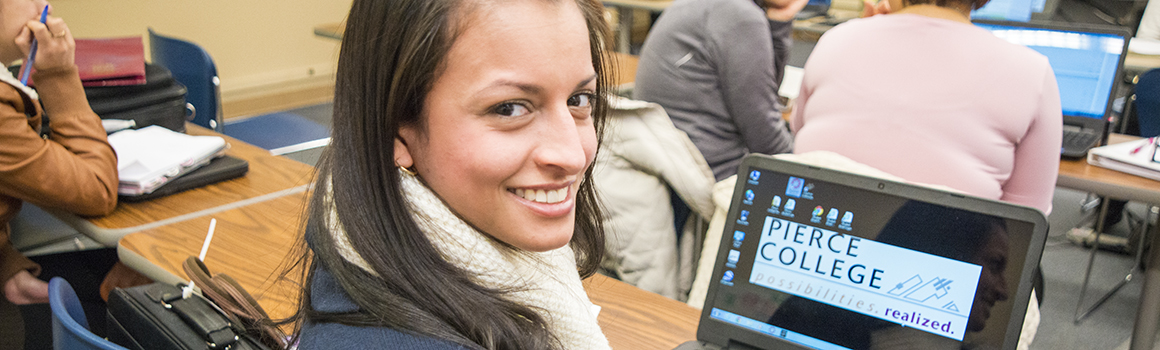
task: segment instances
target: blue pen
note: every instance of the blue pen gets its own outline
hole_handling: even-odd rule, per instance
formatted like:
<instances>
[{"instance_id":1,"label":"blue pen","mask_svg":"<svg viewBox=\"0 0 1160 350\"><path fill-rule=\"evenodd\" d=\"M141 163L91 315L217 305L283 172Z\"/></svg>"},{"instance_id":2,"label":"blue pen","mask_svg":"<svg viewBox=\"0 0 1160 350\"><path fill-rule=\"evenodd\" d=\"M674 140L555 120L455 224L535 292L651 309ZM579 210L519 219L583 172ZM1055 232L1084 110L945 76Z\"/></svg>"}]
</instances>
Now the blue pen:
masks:
<instances>
[{"instance_id":1,"label":"blue pen","mask_svg":"<svg viewBox=\"0 0 1160 350\"><path fill-rule=\"evenodd\" d=\"M25 85L27 85L37 50L38 44L35 35L32 40L29 54L27 58L24 62L23 68L21 73L20 82ZM47 19L47 15L48 5L46 5L41 13L40 23L45 24Z\"/></svg>"}]
</instances>

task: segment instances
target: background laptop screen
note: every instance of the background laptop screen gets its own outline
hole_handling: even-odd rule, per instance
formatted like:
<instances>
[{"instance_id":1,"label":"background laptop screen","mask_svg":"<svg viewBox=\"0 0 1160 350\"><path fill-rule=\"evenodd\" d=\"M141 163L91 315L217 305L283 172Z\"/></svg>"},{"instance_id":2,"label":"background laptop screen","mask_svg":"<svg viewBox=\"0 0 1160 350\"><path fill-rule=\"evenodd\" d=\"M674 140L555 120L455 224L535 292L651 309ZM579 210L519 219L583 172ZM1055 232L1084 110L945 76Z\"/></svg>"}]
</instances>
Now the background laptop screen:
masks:
<instances>
[{"instance_id":1,"label":"background laptop screen","mask_svg":"<svg viewBox=\"0 0 1160 350\"><path fill-rule=\"evenodd\" d=\"M981 27L1010 42L1028 47L1046 56L1054 71L1059 88L1063 114L1093 118L1103 118L1108 106L1125 43L1124 39L1121 35L1012 26L984 23L976 23Z\"/></svg>"},{"instance_id":2,"label":"background laptop screen","mask_svg":"<svg viewBox=\"0 0 1160 350\"><path fill-rule=\"evenodd\" d=\"M1030 21L1033 13L1043 12L1047 0L991 0L986 5L979 9L972 11L971 18L978 19L1025 22Z\"/></svg>"},{"instance_id":3,"label":"background laptop screen","mask_svg":"<svg viewBox=\"0 0 1160 350\"><path fill-rule=\"evenodd\" d=\"M1034 229L1033 223L1010 220L813 179L794 177L770 170L754 169L739 175L741 196L734 222L728 222L720 248L726 259L717 263L723 270L707 305L710 318L745 329L757 339L776 338L819 349L866 349L875 341L904 339L958 347L960 342L985 348L1003 347L1014 300Z\"/></svg>"}]
</instances>

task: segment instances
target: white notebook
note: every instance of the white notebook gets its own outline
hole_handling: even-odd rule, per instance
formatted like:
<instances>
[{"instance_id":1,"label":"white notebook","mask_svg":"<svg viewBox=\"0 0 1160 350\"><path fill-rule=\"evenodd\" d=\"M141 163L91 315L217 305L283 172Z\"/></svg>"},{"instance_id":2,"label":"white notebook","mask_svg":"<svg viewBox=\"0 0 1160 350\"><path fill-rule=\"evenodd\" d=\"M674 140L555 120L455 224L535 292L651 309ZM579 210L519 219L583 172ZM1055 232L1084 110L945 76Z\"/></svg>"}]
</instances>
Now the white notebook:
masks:
<instances>
[{"instance_id":1,"label":"white notebook","mask_svg":"<svg viewBox=\"0 0 1160 350\"><path fill-rule=\"evenodd\" d=\"M158 126L152 126L141 129L122 131L109 135L108 139L118 156L119 186L118 192L122 194L137 195L149 193L172 179L206 164L213 158L223 153L227 146L223 138L215 136L193 136L180 133Z\"/></svg>"},{"instance_id":2,"label":"white notebook","mask_svg":"<svg viewBox=\"0 0 1160 350\"><path fill-rule=\"evenodd\" d=\"M1130 142L1126 142L1090 149L1088 157L1088 163L1094 165L1127 173L1160 181L1160 162L1156 162L1160 156L1156 151L1155 138L1150 138Z\"/></svg>"}]
</instances>

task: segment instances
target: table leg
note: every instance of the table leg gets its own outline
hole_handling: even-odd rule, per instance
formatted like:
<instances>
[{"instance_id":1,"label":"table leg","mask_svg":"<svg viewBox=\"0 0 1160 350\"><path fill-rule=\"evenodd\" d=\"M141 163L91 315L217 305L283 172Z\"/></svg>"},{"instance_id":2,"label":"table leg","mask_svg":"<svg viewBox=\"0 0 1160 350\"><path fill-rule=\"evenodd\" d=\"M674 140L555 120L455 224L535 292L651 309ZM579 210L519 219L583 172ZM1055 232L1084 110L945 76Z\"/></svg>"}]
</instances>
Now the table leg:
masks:
<instances>
[{"instance_id":1,"label":"table leg","mask_svg":"<svg viewBox=\"0 0 1160 350\"><path fill-rule=\"evenodd\" d=\"M1160 267L1160 239L1153 238L1150 246L1144 278L1143 288L1140 295L1139 307L1129 349L1134 350L1152 349L1160 316ZM1155 207L1151 207L1144 224L1149 225L1155 217L1154 213ZM1160 230L1159 225L1153 225L1146 231L1154 235ZM1141 246L1145 241L1146 235L1141 237Z\"/></svg>"},{"instance_id":2,"label":"table leg","mask_svg":"<svg viewBox=\"0 0 1160 350\"><path fill-rule=\"evenodd\" d=\"M631 52L631 38L633 22L633 9L628 7L620 6L618 9L618 19L619 21L617 35L617 47L616 51L621 53L630 54Z\"/></svg>"}]
</instances>

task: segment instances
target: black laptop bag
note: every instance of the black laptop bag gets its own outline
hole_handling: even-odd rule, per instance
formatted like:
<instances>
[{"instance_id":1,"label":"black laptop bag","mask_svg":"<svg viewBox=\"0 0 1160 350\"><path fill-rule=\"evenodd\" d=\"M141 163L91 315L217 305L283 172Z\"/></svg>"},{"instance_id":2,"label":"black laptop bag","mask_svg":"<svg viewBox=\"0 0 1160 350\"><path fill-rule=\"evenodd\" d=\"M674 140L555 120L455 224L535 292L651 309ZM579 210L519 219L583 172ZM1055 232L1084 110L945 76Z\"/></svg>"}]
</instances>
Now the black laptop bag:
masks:
<instances>
[{"instance_id":1,"label":"black laptop bag","mask_svg":"<svg viewBox=\"0 0 1160 350\"><path fill-rule=\"evenodd\" d=\"M187 115L185 96L187 88L175 80L170 71L159 65L146 64L146 83L141 85L86 87L85 92L90 105L94 112L103 119L112 119L133 120L135 124L132 128L137 129L153 125L158 125L179 132L184 132Z\"/></svg>"},{"instance_id":2,"label":"black laptop bag","mask_svg":"<svg viewBox=\"0 0 1160 350\"><path fill-rule=\"evenodd\" d=\"M223 311L211 302L195 294L183 299L181 290L175 286L162 283L153 283L147 285L115 290L110 294L107 309L107 335L109 340L132 350L168 349L181 350L200 350L204 349L225 350L270 350L266 346L246 332L239 322L225 315Z\"/></svg>"},{"instance_id":3,"label":"black laptop bag","mask_svg":"<svg viewBox=\"0 0 1160 350\"><path fill-rule=\"evenodd\" d=\"M146 83L141 85L85 87L85 93L92 110L102 119L118 119L135 121L132 130L154 125L158 125L179 132L185 132L185 122L193 118L192 113L188 113L185 98L187 91L185 86L176 81L169 70L161 66L146 63ZM43 119L42 133L48 133L50 114ZM21 65L7 67L15 76L21 71Z\"/></svg>"}]
</instances>

